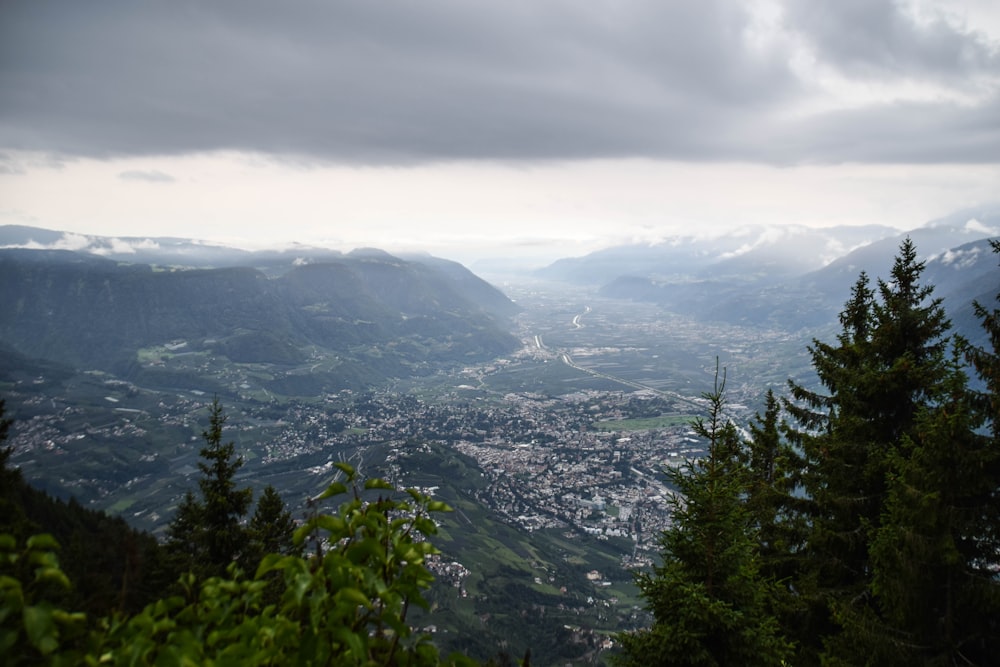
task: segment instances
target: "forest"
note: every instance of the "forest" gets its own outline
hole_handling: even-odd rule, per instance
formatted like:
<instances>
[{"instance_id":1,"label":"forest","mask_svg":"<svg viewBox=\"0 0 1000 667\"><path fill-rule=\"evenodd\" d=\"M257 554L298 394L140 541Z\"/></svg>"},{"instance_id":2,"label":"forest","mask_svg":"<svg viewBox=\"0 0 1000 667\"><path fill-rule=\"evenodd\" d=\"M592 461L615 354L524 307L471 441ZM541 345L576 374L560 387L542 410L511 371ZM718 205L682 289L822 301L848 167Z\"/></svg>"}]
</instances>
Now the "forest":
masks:
<instances>
[{"instance_id":1,"label":"forest","mask_svg":"<svg viewBox=\"0 0 1000 667\"><path fill-rule=\"evenodd\" d=\"M725 368L718 368L707 412L693 426L708 443L707 455L663 473L679 492L671 527L660 536L661 563L636 578L654 622L648 628L616 635L620 665L989 665L1000 652L1000 311L977 302L974 309L990 341L982 348L952 334L941 301L921 279L924 266L908 239L901 244L887 281L859 276L839 316L840 330L832 341L814 340L809 350L819 386L790 383L783 397L771 392L745 438L726 416ZM40 495L7 463L12 447L0 450L0 652L13 664L472 664L467 656L441 656L430 637L406 622L410 606L421 606L433 577L426 566L436 528L431 515L449 508L415 490L398 490L379 479L362 480L349 465L315 502L340 499L337 509L327 512L318 503L297 528L273 489L264 492L251 513L252 497L232 480L242 462L223 438L224 412L216 401L204 437L199 484L182 502L163 545L116 520ZM0 436L5 439L8 423L0 420Z\"/></svg>"}]
</instances>

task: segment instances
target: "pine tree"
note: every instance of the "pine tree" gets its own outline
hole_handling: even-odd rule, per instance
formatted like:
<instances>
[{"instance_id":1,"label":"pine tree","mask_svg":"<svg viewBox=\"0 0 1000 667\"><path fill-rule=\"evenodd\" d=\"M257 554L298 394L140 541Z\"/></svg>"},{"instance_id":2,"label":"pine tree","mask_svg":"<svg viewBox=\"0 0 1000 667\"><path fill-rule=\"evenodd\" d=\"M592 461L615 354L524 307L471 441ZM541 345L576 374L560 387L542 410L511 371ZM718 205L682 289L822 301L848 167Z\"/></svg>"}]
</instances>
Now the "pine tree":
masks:
<instances>
[{"instance_id":1,"label":"pine tree","mask_svg":"<svg viewBox=\"0 0 1000 667\"><path fill-rule=\"evenodd\" d=\"M858 583L863 563L867 560L866 543L861 527L860 500L865 497L863 476L869 444L862 431L865 425L863 392L860 387L871 373L866 366L873 322L872 307L874 295L867 276L863 271L852 288L851 295L840 315L841 330L834 345L817 340L808 348L820 383L829 393L815 392L789 381L791 397L783 405L798 427L788 427L787 436L802 457L801 481L804 494L798 509L805 532L793 583L804 607L795 636L799 650L798 661L804 664L818 663L823 638L838 631L830 616L830 597L844 594L845 589Z\"/></svg>"},{"instance_id":2,"label":"pine tree","mask_svg":"<svg viewBox=\"0 0 1000 667\"><path fill-rule=\"evenodd\" d=\"M999 517L995 501L1000 478L996 475L998 455L989 437L978 431L983 421L970 404L965 375L956 357L945 383L946 394L939 403L918 413L916 435L892 455L887 498L881 526L872 544L873 578L872 591L878 604L877 635L871 650L879 650L879 664L982 664L1000 648L997 624L1000 614L1000 586L994 572L1000 558L1000 542L995 538Z\"/></svg>"},{"instance_id":3,"label":"pine tree","mask_svg":"<svg viewBox=\"0 0 1000 667\"><path fill-rule=\"evenodd\" d=\"M623 646L622 665L670 664L675 665L781 665L791 654L791 645L781 635L776 618L770 613L776 587L758 573L757 537L752 533L752 519L743 502L748 475L742 445L734 425L723 417L724 380L705 396L710 405L708 421L696 420L695 431L709 442L706 457L665 472L680 494L673 499L671 527L660 536L663 565L637 576L637 583L655 619L651 628L618 636Z\"/></svg>"},{"instance_id":4,"label":"pine tree","mask_svg":"<svg viewBox=\"0 0 1000 667\"><path fill-rule=\"evenodd\" d=\"M813 627L828 637L828 658L863 662L871 657L872 646L884 640L884 629L872 591L873 567L870 545L880 529L888 500L887 477L895 461L909 457L918 431L918 416L941 398L949 368L945 355L949 325L939 299L930 299L933 288L919 284L924 264L918 261L913 243L907 238L901 245L888 281L878 281L877 297L862 273L840 317L842 329L834 346L817 341L809 348L820 383L830 393L820 395L791 382L792 400L786 404L800 426L790 434L804 456L803 480L809 525L798 589L812 598ZM833 616L824 619L828 608Z\"/></svg>"},{"instance_id":5,"label":"pine tree","mask_svg":"<svg viewBox=\"0 0 1000 667\"><path fill-rule=\"evenodd\" d=\"M290 512L286 508L281 497L272 485L267 485L258 500L255 511L249 523L248 531L251 547L247 550L251 557L247 567L254 568L261 558L269 553L288 555L297 551L293 541L295 523Z\"/></svg>"},{"instance_id":6,"label":"pine tree","mask_svg":"<svg viewBox=\"0 0 1000 667\"><path fill-rule=\"evenodd\" d=\"M26 533L30 532L30 523L26 517L19 491L25 485L19 468L9 467L9 462L14 450L12 445L5 445L8 437L11 420L5 417L5 400L0 398L0 532L9 533L18 537L24 537Z\"/></svg>"},{"instance_id":7,"label":"pine tree","mask_svg":"<svg viewBox=\"0 0 1000 667\"><path fill-rule=\"evenodd\" d=\"M782 438L782 426L780 422L781 404L770 388L765 397L764 414L757 414L749 428L751 437L747 443L748 477L746 502L760 545L763 571L776 579L786 578L789 574L790 559L802 537L793 510L797 502L793 494L798 483L797 479L802 463L798 453Z\"/></svg>"},{"instance_id":8,"label":"pine tree","mask_svg":"<svg viewBox=\"0 0 1000 667\"><path fill-rule=\"evenodd\" d=\"M190 491L186 494L169 528L169 546L180 556L182 568L204 575L221 575L231 563L239 560L248 543L247 532L241 524L252 502L252 489L238 489L233 477L243 463L242 457L235 456L234 442L222 443L222 431L227 418L217 397L210 407L209 428L201 433L206 445L199 451L203 461L198 463L202 476L198 483L201 494L200 501Z\"/></svg>"},{"instance_id":9,"label":"pine tree","mask_svg":"<svg viewBox=\"0 0 1000 667\"><path fill-rule=\"evenodd\" d=\"M1000 447L1000 309L989 310L982 304L974 301L973 306L975 314L981 321L981 325L986 332L989 342L989 349L974 347L964 340L960 341L959 346L968 362L985 385L985 391L974 393L972 400L989 425L994 443ZM1000 254L1000 241L994 240L990 242L995 253ZM996 296L996 301L1000 304L1000 292Z\"/></svg>"}]
</instances>

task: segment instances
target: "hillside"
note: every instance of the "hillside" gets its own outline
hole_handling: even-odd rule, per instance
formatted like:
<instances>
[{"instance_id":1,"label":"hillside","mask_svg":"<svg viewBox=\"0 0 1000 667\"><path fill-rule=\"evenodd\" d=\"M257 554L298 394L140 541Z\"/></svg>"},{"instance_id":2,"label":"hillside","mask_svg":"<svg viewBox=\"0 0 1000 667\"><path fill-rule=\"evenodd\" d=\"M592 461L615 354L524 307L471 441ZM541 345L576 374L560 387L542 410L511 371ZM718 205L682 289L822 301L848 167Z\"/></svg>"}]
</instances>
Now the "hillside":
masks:
<instances>
[{"instance_id":1,"label":"hillside","mask_svg":"<svg viewBox=\"0 0 1000 667\"><path fill-rule=\"evenodd\" d=\"M10 248L0 250L0 297L8 306L0 315L0 345L26 357L150 380L171 369L171 360L180 355L218 356L235 364L266 364L285 374L308 363L316 372L300 390L284 386L290 392L362 386L390 378L431 373L442 364L466 363L506 353L517 345L506 321L518 308L492 287L457 264L440 261L408 261L385 254L360 253L313 262L289 262L277 276L249 266L193 269L167 269L147 264L121 262L82 252Z\"/></svg>"}]
</instances>

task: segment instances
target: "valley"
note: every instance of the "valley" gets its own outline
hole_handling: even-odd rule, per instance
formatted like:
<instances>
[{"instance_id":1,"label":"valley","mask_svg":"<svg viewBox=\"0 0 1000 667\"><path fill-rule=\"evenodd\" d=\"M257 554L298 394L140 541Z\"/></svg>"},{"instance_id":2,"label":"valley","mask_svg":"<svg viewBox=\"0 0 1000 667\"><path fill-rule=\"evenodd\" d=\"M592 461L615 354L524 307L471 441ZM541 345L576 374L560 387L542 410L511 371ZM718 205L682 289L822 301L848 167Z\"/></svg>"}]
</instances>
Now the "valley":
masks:
<instances>
[{"instance_id":1,"label":"valley","mask_svg":"<svg viewBox=\"0 0 1000 667\"><path fill-rule=\"evenodd\" d=\"M662 469L701 455L703 444L691 435L690 419L703 413L700 394L711 386L717 359L726 371L730 415L743 425L752 417L766 388L809 371L804 347L812 331L792 333L699 322L649 305L602 298L592 291L530 283L502 287L522 310L513 321L521 346L510 355L420 377L397 378L384 388L368 391L343 390L306 397L276 391L309 370L233 362L222 356L188 350L182 339L140 351L137 363L177 377L209 377L212 389L147 387L96 370L7 382L2 389L13 414L14 463L40 488L125 517L130 523L161 535L183 493L195 485L206 412L215 392L229 415L224 438L234 441L245 462L236 480L259 491L268 483L277 487L297 518L304 516L306 503L339 475L333 463L348 460L367 476L383 476L398 485L418 487L456 508L440 522L438 580L432 595L434 610L420 621L434 628L439 645L486 657L505 641L512 652L549 645L554 632L566 635L550 659L592 658L607 647L610 633L647 622L630 573L656 561L658 533L668 525L673 492L663 481ZM331 363L318 354L305 360L309 367Z\"/></svg>"},{"instance_id":2,"label":"valley","mask_svg":"<svg viewBox=\"0 0 1000 667\"><path fill-rule=\"evenodd\" d=\"M737 273L721 280L656 274L626 279L630 265L598 264L611 283L591 284L586 257L573 262L578 280L554 280L535 273L482 280L459 265L430 258L403 260L377 251L319 256L315 266L285 257L248 259L259 268L189 269L135 266L69 254L0 253L11 309L0 318L0 393L13 420L11 461L37 489L116 515L161 538L186 492L195 487L210 403L218 397L227 416L223 437L244 460L234 479L257 495L273 484L297 520L307 517L309 502L341 475L335 464L346 460L365 477L384 477L398 487L415 487L455 509L438 520L431 609L416 616L444 651L458 650L484 660L500 651L519 656L530 647L537 665L602 662L615 632L650 623L632 575L655 565L677 496L663 472L703 455L705 443L695 436L690 423L708 411L703 397L719 372L725 381L725 415L745 434L769 389L783 397L788 380L815 388L809 345L833 339L851 257L800 277L753 280ZM964 331L976 332L973 318L961 319L971 300L996 281L995 262L980 239L929 261L928 269ZM889 246L863 262L887 267ZM620 293L624 285L656 287Z\"/></svg>"}]
</instances>

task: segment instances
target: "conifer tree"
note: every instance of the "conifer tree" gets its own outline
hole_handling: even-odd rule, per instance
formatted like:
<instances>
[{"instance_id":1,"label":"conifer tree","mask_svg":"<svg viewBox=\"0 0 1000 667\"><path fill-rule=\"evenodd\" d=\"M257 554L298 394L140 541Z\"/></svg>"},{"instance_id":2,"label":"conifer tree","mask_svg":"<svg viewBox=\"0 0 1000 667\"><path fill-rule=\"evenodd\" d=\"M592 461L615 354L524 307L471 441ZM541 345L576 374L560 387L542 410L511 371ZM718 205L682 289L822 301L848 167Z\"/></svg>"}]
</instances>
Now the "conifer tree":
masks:
<instances>
[{"instance_id":1,"label":"conifer tree","mask_svg":"<svg viewBox=\"0 0 1000 667\"><path fill-rule=\"evenodd\" d=\"M637 583L655 619L651 628L618 636L623 646L622 665L670 664L675 665L781 665L791 654L791 645L783 636L771 611L776 587L758 573L757 541L752 531L752 520L743 502L748 475L740 440L734 425L723 417L724 380L704 396L710 404L708 419L695 421L694 430L709 442L706 456L665 472L679 493L672 502L672 524L660 537L663 565L637 576Z\"/></svg>"},{"instance_id":2,"label":"conifer tree","mask_svg":"<svg viewBox=\"0 0 1000 667\"><path fill-rule=\"evenodd\" d=\"M746 505L758 537L762 560L762 570L777 579L787 577L790 557L801 539L793 511L796 501L793 495L801 465L801 458L782 436L782 426L780 422L781 404L771 389L766 392L763 416L759 413L749 427L750 437L747 443L748 475Z\"/></svg>"},{"instance_id":3,"label":"conifer tree","mask_svg":"<svg viewBox=\"0 0 1000 667\"><path fill-rule=\"evenodd\" d=\"M829 616L830 598L857 582L867 557L865 537L861 533L860 503L865 496L863 473L869 454L869 444L863 432L865 422L862 385L872 372L866 367L873 319L872 306L874 295L867 275L862 271L852 288L850 297L840 315L841 328L836 345L814 340L809 350L819 382L829 393L815 392L789 381L791 399L785 399L785 408L799 428L789 427L788 438L803 456L801 476L805 495L799 509L806 532L793 584L806 607L798 634L799 660L808 663L818 662L822 638L837 630Z\"/></svg>"},{"instance_id":4,"label":"conifer tree","mask_svg":"<svg viewBox=\"0 0 1000 667\"><path fill-rule=\"evenodd\" d=\"M0 528L3 532L7 532L19 536L23 533L29 524L18 496L18 491L23 484L21 472L18 468L8 467L9 460L14 451L12 445L5 445L8 436L11 420L5 417L5 400L0 398Z\"/></svg>"},{"instance_id":5,"label":"conifer tree","mask_svg":"<svg viewBox=\"0 0 1000 667\"><path fill-rule=\"evenodd\" d=\"M248 536L241 522L248 512L252 499L252 489L238 489L233 477L243 463L242 457L235 456L235 444L231 441L223 444L222 431L227 418L217 397L210 406L209 428L201 433L206 445L199 451L203 460L198 465L202 475L198 482L201 495L200 501L190 491L186 494L169 529L169 546L179 554L183 554L181 567L203 575L220 575L233 562L238 560L247 546Z\"/></svg>"},{"instance_id":6,"label":"conifer tree","mask_svg":"<svg viewBox=\"0 0 1000 667\"><path fill-rule=\"evenodd\" d=\"M996 446L1000 446L1000 307L989 310L981 303L973 302L974 311L987 335L989 348L974 347L965 340L960 340L959 345L967 362L972 366L976 374L985 386L985 391L973 393L972 401L989 425L990 432ZM1000 254L1000 240L991 240L991 245L995 253ZM996 301L1000 304L1000 292L996 296Z\"/></svg>"},{"instance_id":7,"label":"conifer tree","mask_svg":"<svg viewBox=\"0 0 1000 667\"><path fill-rule=\"evenodd\" d=\"M258 501L254 514L249 522L249 530L251 538L259 551L264 555L273 553L287 555L294 551L293 535L295 530L295 523L290 512L286 510L284 503L277 491L272 485L267 485Z\"/></svg>"},{"instance_id":8,"label":"conifer tree","mask_svg":"<svg viewBox=\"0 0 1000 667\"><path fill-rule=\"evenodd\" d=\"M803 485L807 500L806 517L809 525L797 589L812 599L814 635L827 635L828 660L866 661L871 655L865 653L883 630L872 588L874 572L870 547L880 528L888 501L887 477L895 461L909 457L918 433L919 414L939 402L949 370L945 354L949 324L939 299L931 299L932 287L919 284L924 264L918 261L913 243L907 238L901 245L888 281L878 280L877 296L862 273L840 317L842 327L835 346L815 341L810 351L819 380L828 393L813 392L791 382L792 400L785 404L800 426L789 434L804 456ZM824 618L829 608L833 617Z\"/></svg>"},{"instance_id":9,"label":"conifer tree","mask_svg":"<svg viewBox=\"0 0 1000 667\"><path fill-rule=\"evenodd\" d=\"M963 371L955 358L940 402L918 413L916 434L891 455L888 495L881 526L872 543L873 579L871 590L877 602L878 615L872 614L868 635L872 637L866 652L881 664L984 664L1000 650L997 622L1000 617L1000 584L995 577L1000 555L1000 543L995 532L1000 524L995 500L998 486L996 447L978 428L983 422L971 405Z\"/></svg>"}]
</instances>

